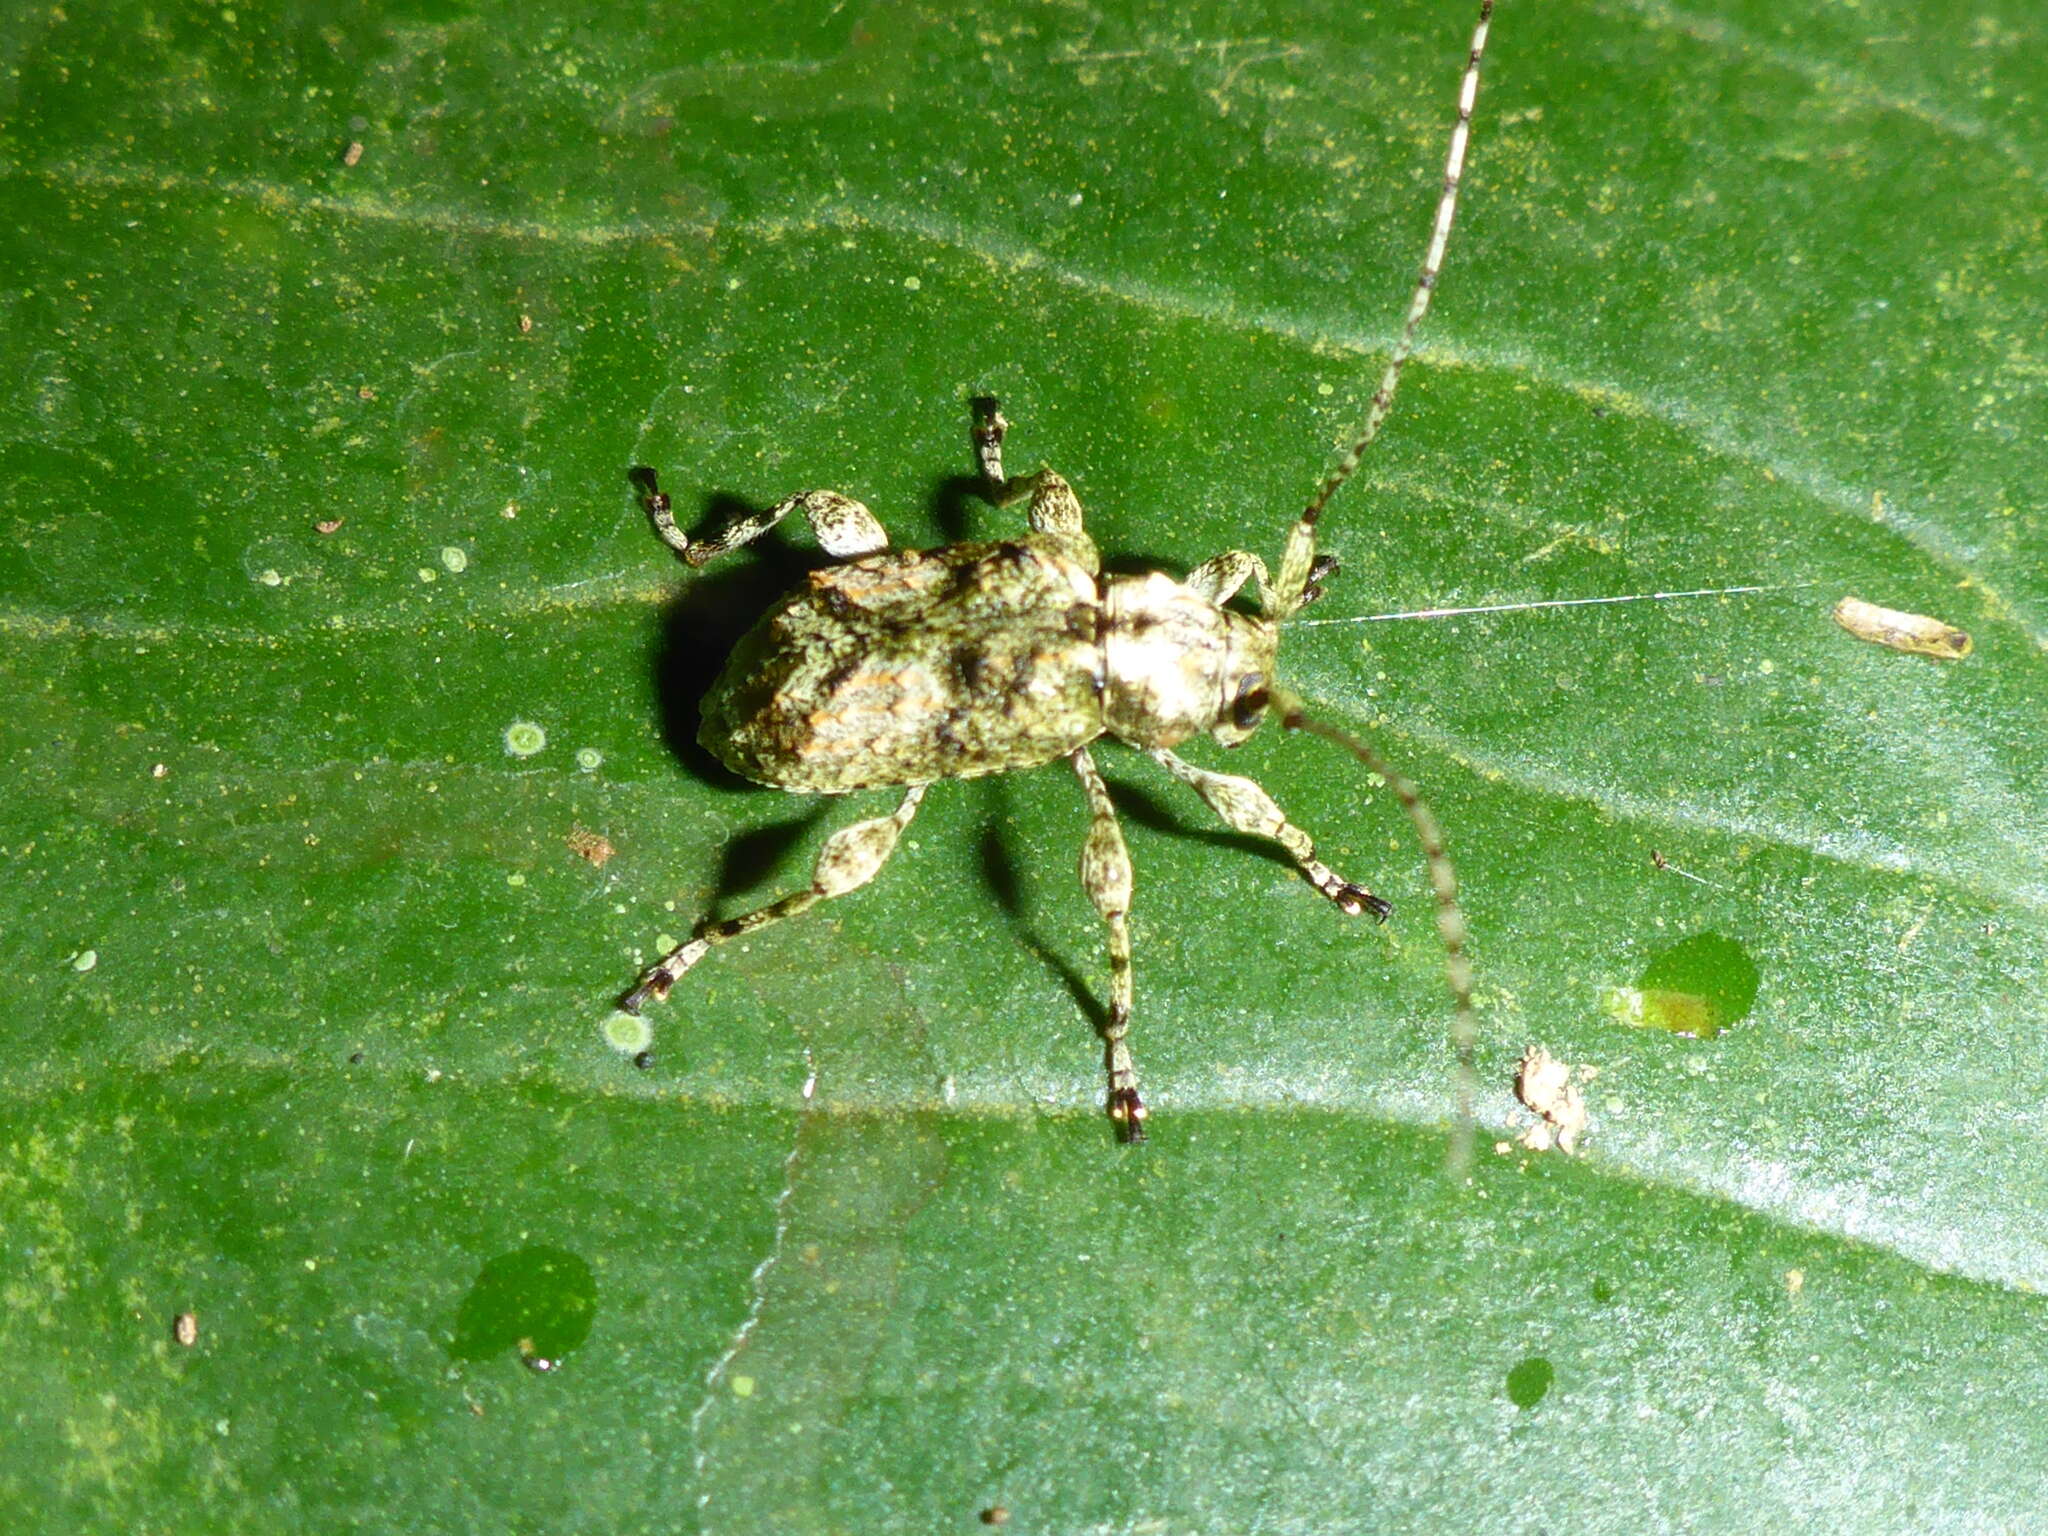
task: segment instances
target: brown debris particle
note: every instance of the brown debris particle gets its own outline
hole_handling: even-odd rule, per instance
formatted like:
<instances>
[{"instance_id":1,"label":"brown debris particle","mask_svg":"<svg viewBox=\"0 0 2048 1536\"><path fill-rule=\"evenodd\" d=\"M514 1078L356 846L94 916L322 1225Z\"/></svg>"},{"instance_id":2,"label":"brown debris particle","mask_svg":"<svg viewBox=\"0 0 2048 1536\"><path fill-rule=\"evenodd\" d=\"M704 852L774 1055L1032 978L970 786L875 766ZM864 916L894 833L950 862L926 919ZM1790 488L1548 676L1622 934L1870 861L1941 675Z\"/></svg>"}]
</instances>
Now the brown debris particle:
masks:
<instances>
[{"instance_id":1,"label":"brown debris particle","mask_svg":"<svg viewBox=\"0 0 2048 1536\"><path fill-rule=\"evenodd\" d=\"M323 535L328 535L337 531L342 525L345 519L338 517L330 520L319 521L314 524L316 531Z\"/></svg>"},{"instance_id":2,"label":"brown debris particle","mask_svg":"<svg viewBox=\"0 0 2048 1536\"><path fill-rule=\"evenodd\" d=\"M521 313L518 320L518 327L521 334L530 334L535 326L530 314Z\"/></svg>"},{"instance_id":3,"label":"brown debris particle","mask_svg":"<svg viewBox=\"0 0 2048 1536\"><path fill-rule=\"evenodd\" d=\"M173 1326L173 1337L178 1344L189 1348L196 1344L198 1337L198 1326L196 1314L188 1310L175 1315Z\"/></svg>"},{"instance_id":4,"label":"brown debris particle","mask_svg":"<svg viewBox=\"0 0 2048 1536\"><path fill-rule=\"evenodd\" d=\"M1519 1100L1540 1118L1520 1138L1521 1144L1533 1151L1549 1150L1553 1145L1567 1154L1575 1152L1578 1139L1588 1125L1588 1115L1582 1091L1572 1080L1572 1066L1553 1057L1543 1048L1532 1044L1526 1049L1518 1069L1516 1092ZM1581 1080L1591 1077L1590 1071L1581 1069Z\"/></svg>"},{"instance_id":5,"label":"brown debris particle","mask_svg":"<svg viewBox=\"0 0 2048 1536\"><path fill-rule=\"evenodd\" d=\"M1832 614L1838 624L1856 637L1900 651L1945 660L1961 659L1971 653L1974 643L1967 633L1935 618L1881 607L1847 595L1836 604Z\"/></svg>"},{"instance_id":6,"label":"brown debris particle","mask_svg":"<svg viewBox=\"0 0 2048 1536\"><path fill-rule=\"evenodd\" d=\"M616 852L614 846L602 834L577 826L570 833L565 840L571 851L594 866L601 868Z\"/></svg>"},{"instance_id":7,"label":"brown debris particle","mask_svg":"<svg viewBox=\"0 0 2048 1536\"><path fill-rule=\"evenodd\" d=\"M342 164L346 167L354 167L361 159L364 152L364 145L359 141L351 141L346 147L342 155Z\"/></svg>"}]
</instances>

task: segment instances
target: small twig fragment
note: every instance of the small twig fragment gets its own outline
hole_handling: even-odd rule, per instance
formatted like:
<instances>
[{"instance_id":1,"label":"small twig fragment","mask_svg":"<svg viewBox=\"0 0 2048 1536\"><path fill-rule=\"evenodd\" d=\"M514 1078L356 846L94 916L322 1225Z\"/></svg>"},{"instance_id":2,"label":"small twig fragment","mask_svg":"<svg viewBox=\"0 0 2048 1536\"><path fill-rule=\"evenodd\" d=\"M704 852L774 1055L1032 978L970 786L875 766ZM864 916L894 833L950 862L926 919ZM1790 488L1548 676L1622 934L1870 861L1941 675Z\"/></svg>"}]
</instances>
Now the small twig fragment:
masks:
<instances>
[{"instance_id":1,"label":"small twig fragment","mask_svg":"<svg viewBox=\"0 0 2048 1536\"><path fill-rule=\"evenodd\" d=\"M1714 883L1674 864L1662 853L1652 850L1650 856L1654 868L1659 871L1672 873L1706 886L1713 887Z\"/></svg>"},{"instance_id":2,"label":"small twig fragment","mask_svg":"<svg viewBox=\"0 0 2048 1536\"><path fill-rule=\"evenodd\" d=\"M1836 604L1832 614L1838 624L1856 637L1900 651L1945 660L1961 659L1971 653L1974 644L1969 634L1933 617L1885 608L1847 595Z\"/></svg>"}]
</instances>

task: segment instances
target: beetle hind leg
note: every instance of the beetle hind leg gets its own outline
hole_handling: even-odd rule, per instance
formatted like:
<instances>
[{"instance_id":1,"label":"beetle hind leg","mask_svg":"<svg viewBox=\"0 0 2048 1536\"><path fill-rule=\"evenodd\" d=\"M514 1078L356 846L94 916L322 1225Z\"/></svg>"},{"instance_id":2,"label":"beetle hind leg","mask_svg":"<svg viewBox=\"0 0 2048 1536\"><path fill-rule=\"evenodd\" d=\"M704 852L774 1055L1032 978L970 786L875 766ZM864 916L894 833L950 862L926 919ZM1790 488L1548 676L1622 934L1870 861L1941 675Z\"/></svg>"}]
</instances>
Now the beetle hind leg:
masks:
<instances>
[{"instance_id":1,"label":"beetle hind leg","mask_svg":"<svg viewBox=\"0 0 2048 1536\"><path fill-rule=\"evenodd\" d=\"M644 476L646 510L658 536L692 566L700 566L764 535L793 511L802 511L821 547L836 559L849 559L886 550L889 542L885 529L867 507L857 500L832 490L810 490L788 498L765 511L743 513L709 538L691 541L675 523L670 498L658 488L651 470Z\"/></svg>"},{"instance_id":2,"label":"beetle hind leg","mask_svg":"<svg viewBox=\"0 0 2048 1536\"><path fill-rule=\"evenodd\" d=\"M1147 1110L1139 1094L1134 1062L1126 1039L1134 1000L1128 913L1133 886L1133 870L1108 791L1085 746L1070 756L1090 804L1091 824L1078 867L1082 885L1108 926L1111 999L1108 1018L1102 1030L1108 1084L1107 1111L1126 1143L1144 1141Z\"/></svg>"},{"instance_id":3,"label":"beetle hind leg","mask_svg":"<svg viewBox=\"0 0 2048 1536\"><path fill-rule=\"evenodd\" d=\"M869 883L886 863L924 795L926 785L909 787L895 814L853 824L833 834L819 853L811 886L741 916L702 926L698 935L667 953L617 1005L625 1012L637 1015L647 1002L665 999L674 985L714 947L805 911L821 901L848 893Z\"/></svg>"},{"instance_id":4,"label":"beetle hind leg","mask_svg":"<svg viewBox=\"0 0 2048 1536\"><path fill-rule=\"evenodd\" d=\"M1034 532L1080 534L1085 531L1082 506L1068 482L1048 466L1021 477L1007 477L1003 469L1001 447L1009 426L994 397L983 397L974 401L973 439L988 501L1000 507L1028 498L1030 525Z\"/></svg>"}]
</instances>

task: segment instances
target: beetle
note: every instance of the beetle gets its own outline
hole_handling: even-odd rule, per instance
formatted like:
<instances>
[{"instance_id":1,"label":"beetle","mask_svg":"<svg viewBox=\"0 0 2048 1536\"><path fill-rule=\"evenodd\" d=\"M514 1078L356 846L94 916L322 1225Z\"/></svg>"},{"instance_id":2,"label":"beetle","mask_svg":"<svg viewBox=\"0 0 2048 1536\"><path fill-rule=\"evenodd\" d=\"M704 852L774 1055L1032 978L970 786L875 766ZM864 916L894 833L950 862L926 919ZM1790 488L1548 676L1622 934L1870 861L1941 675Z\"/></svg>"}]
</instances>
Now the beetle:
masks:
<instances>
[{"instance_id":1,"label":"beetle","mask_svg":"<svg viewBox=\"0 0 2048 1536\"><path fill-rule=\"evenodd\" d=\"M896 811L837 830L820 850L810 886L738 917L707 923L648 970L618 1005L632 1015L669 990L713 948L867 885L885 865L931 784L1069 761L1081 784L1092 818L1079 863L1080 882L1108 928L1110 1006L1103 1026L1108 1112L1125 1141L1142 1141L1147 1114L1127 1036L1132 1016L1131 859L1090 745L1106 735L1142 751L1199 794L1230 829L1279 843L1313 887L1345 915L1387 919L1390 903L1321 863L1310 838L1253 779L1202 769L1173 750L1200 733L1234 748L1276 712L1285 727L1330 738L1383 776L1415 826L1428 864L1457 1019L1455 1038L1468 1083L1472 1028L1463 920L1441 834L1420 796L1363 741L1313 718L1274 678L1280 626L1320 597L1338 562L1317 552L1318 519L1384 425L1436 284L1455 211L1493 0L1482 0L1461 85L1432 232L1402 329L1353 443L1290 528L1276 573L1256 554L1229 549L1178 580L1162 572L1106 575L1071 485L1050 467L1011 478L1001 460L1008 425L995 399L975 401L972 437L985 496L998 507L1026 503L1029 531L1011 539L898 551L868 507L838 491L811 490L731 521L713 537L695 542L681 531L651 469L637 472L655 532L693 568L741 547L799 511L832 561L779 601L738 644L703 701L700 743L737 775L791 792L833 795L868 789L901 789ZM1260 605L1256 615L1227 606L1249 583Z\"/></svg>"}]
</instances>

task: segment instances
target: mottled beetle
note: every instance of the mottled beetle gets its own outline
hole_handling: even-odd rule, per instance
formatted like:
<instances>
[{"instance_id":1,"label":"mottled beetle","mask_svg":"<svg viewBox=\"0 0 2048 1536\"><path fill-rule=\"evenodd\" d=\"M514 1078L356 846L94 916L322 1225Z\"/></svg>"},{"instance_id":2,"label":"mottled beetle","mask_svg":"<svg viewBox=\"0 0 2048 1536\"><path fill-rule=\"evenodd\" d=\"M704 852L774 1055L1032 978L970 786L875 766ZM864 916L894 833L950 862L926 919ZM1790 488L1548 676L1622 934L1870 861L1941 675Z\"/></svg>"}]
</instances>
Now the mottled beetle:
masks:
<instances>
[{"instance_id":1,"label":"mottled beetle","mask_svg":"<svg viewBox=\"0 0 2048 1536\"><path fill-rule=\"evenodd\" d=\"M675 525L668 498L644 472L647 509L660 536L694 567L759 537L793 511L801 511L834 564L813 573L742 639L703 702L700 743L738 775L793 792L832 794L892 786L905 791L895 813L840 829L822 847L811 886L737 918L707 924L648 971L619 1005L630 1014L661 997L712 948L867 884L884 865L931 783L1070 761L1081 781L1093 818L1080 860L1081 882L1109 928L1111 1003L1104 1029L1110 1114L1127 1140L1142 1140L1145 1113L1127 1040L1133 993L1128 916L1134 878L1125 843L1088 745L1106 734L1143 751L1197 792L1231 829L1279 842L1317 890L1347 914L1387 918L1389 903L1320 863L1310 839L1255 781L1190 765L1171 749L1205 730L1227 748L1244 742L1273 709L1286 725L1342 744L1385 779L1413 821L1428 861L1456 1010L1459 1054L1468 1065L1472 1038L1468 977L1454 878L1433 819L1412 788L1363 742L1310 718L1274 678L1279 625L1319 597L1337 562L1316 554L1316 522L1384 423L1431 297L1451 227L1493 0L1483 0L1462 81L1432 233L1402 330L1353 444L1293 525L1275 577L1256 554L1226 550L1177 581L1162 573L1106 576L1070 485L1050 468L1010 479L1000 457L1007 425L993 399L977 402L973 438L987 497L998 506L1028 499L1030 532L1014 539L899 552L866 506L834 491L807 491L693 544ZM1225 606L1250 581L1262 610L1256 617Z\"/></svg>"}]
</instances>

